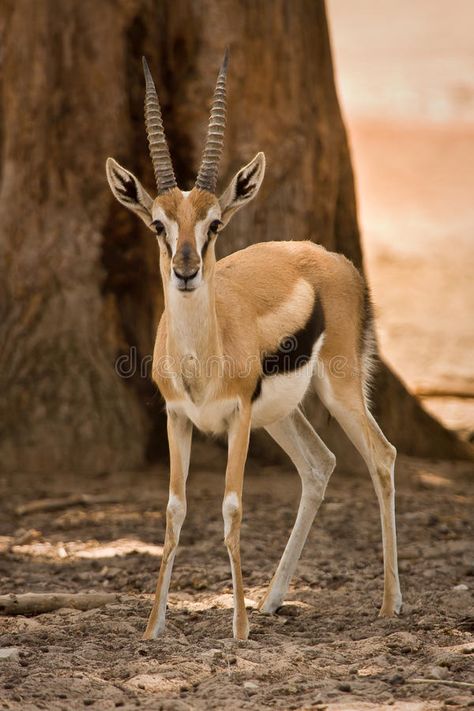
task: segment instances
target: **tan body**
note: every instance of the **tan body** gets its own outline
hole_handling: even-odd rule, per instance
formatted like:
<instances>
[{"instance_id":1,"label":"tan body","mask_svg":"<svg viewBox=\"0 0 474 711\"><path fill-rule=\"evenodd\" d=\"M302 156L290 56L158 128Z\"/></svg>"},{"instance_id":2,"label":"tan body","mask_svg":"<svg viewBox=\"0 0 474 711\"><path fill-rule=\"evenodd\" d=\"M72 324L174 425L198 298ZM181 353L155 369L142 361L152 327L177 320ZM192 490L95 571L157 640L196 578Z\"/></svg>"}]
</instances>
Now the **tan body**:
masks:
<instances>
[{"instance_id":1,"label":"tan body","mask_svg":"<svg viewBox=\"0 0 474 711\"><path fill-rule=\"evenodd\" d=\"M164 630L167 599L173 563L186 510L186 483L189 467L193 424L205 432L228 434L228 453L223 504L224 536L229 555L234 589L233 637L245 640L249 634L240 561L240 534L244 472L251 428L263 426L293 461L301 478L302 492L295 524L268 591L260 605L261 612L274 612L282 603L336 461L303 414L300 405L309 389L314 390L362 455L371 474L380 507L384 554L384 593L381 615L394 615L401 609L397 562L394 498L394 466L396 453L378 427L369 410L366 396L373 344L373 327L370 304L363 278L348 260L310 242L268 242L255 245L216 262L215 241L235 212L255 197L263 179L266 160L261 152L237 173L221 196L216 198L217 164L222 145L225 110L226 58L218 77L206 147L195 187L189 193L178 190L165 140L157 94L145 62L147 87L146 114L148 135L159 195L153 200L137 179L112 159L107 162L108 183L117 199L139 216L158 237L165 308L157 333L153 363L153 377L166 402L170 456L170 485L164 549L154 603L144 637L154 638Z\"/></svg>"},{"instance_id":2,"label":"tan body","mask_svg":"<svg viewBox=\"0 0 474 711\"><path fill-rule=\"evenodd\" d=\"M253 245L216 263L214 282L207 285L206 292L215 289L215 307L203 319L203 302L195 293L182 303L179 317L189 334L189 340L174 338L168 326L168 309L164 312L158 330L154 354L153 377L167 403L168 410L178 411L188 416L196 427L206 432L219 433L227 432L229 416L242 400L250 400L252 427L263 427L288 414L300 403L311 384L314 375L321 378L323 369L330 370L332 359L340 377L361 367L362 353L360 347L364 292L364 283L358 272L347 259L310 242L270 242ZM289 374L263 376L261 395L251 401L262 373L261 361L264 354L275 352L282 341L302 329L310 316L316 296L323 305L325 321L324 337L318 339L311 363ZM192 325L197 323L202 346L193 339Z\"/></svg>"}]
</instances>

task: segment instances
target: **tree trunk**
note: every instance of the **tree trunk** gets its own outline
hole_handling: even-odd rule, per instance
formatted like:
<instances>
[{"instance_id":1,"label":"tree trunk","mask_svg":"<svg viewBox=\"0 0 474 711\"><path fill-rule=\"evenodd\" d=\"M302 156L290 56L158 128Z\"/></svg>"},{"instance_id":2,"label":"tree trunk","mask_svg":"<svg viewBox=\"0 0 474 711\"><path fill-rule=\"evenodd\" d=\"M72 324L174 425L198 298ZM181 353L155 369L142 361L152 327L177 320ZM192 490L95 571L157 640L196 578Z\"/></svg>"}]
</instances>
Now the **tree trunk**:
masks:
<instances>
[{"instance_id":1,"label":"tree trunk","mask_svg":"<svg viewBox=\"0 0 474 711\"><path fill-rule=\"evenodd\" d=\"M0 362L2 386L0 457L4 469L100 470L141 466L148 455L165 441L160 401L149 381L149 357L162 304L155 239L113 199L105 179L104 162L110 154L134 171L150 189L154 182L143 129L141 55L146 54L156 80L178 181L182 189L193 185L202 150L213 87L225 44L231 47L228 124L221 175L227 178L260 149L267 154L267 175L257 200L239 214L220 239L221 256L253 242L271 239L312 239L345 254L362 267L350 155L336 95L324 4L316 0L168 0L80 0L14 0L3 6L0 30L3 38L0 187ZM376 414L388 437L400 450L423 456L464 456L466 448L426 413L385 366L380 367L375 398ZM332 425L321 432L332 440Z\"/></svg>"}]
</instances>

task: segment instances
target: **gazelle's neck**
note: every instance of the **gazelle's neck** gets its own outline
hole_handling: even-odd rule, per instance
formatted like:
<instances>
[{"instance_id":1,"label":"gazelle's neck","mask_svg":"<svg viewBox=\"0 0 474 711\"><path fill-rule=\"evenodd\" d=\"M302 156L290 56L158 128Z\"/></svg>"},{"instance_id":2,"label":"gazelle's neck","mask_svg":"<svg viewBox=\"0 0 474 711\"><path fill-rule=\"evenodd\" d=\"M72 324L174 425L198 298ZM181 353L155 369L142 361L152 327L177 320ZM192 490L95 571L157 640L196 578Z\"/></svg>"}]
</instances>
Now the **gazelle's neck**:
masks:
<instances>
[{"instance_id":1,"label":"gazelle's neck","mask_svg":"<svg viewBox=\"0 0 474 711\"><path fill-rule=\"evenodd\" d=\"M214 278L203 283L193 292L181 292L169 283L165 290L165 306L167 319L168 339L168 350L180 357L192 357L202 361L209 357L221 356L221 342L216 313Z\"/></svg>"}]
</instances>

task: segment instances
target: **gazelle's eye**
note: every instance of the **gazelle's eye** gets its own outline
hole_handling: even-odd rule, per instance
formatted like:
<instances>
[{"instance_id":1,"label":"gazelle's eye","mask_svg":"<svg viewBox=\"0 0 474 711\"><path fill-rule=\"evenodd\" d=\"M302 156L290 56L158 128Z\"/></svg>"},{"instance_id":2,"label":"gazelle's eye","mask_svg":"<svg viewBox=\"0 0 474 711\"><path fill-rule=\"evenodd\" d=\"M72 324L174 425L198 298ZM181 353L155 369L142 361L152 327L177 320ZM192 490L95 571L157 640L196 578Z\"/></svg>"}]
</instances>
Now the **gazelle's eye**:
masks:
<instances>
[{"instance_id":1,"label":"gazelle's eye","mask_svg":"<svg viewBox=\"0 0 474 711\"><path fill-rule=\"evenodd\" d=\"M223 223L219 220L216 220L212 221L209 227L208 235L211 236L211 234L217 234L219 228L222 224Z\"/></svg>"},{"instance_id":2,"label":"gazelle's eye","mask_svg":"<svg viewBox=\"0 0 474 711\"><path fill-rule=\"evenodd\" d=\"M158 236L161 236L165 234L165 228L163 224L160 220L154 220L153 223L152 223Z\"/></svg>"}]
</instances>

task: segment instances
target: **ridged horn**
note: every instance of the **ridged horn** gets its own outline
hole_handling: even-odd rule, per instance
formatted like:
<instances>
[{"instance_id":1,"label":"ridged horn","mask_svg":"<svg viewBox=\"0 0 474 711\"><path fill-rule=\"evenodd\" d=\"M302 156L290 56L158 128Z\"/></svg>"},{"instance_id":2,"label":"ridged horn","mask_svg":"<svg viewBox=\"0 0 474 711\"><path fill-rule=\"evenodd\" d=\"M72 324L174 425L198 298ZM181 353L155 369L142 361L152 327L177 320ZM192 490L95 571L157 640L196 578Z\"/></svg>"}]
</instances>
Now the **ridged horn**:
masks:
<instances>
[{"instance_id":1,"label":"ridged horn","mask_svg":"<svg viewBox=\"0 0 474 711\"><path fill-rule=\"evenodd\" d=\"M211 110L207 137L200 168L196 181L196 187L214 193L216 188L218 174L219 162L222 154L226 119L226 81L229 53L228 49L226 49L218 77Z\"/></svg>"},{"instance_id":2,"label":"ridged horn","mask_svg":"<svg viewBox=\"0 0 474 711\"><path fill-rule=\"evenodd\" d=\"M177 186L170 155L164 131L161 110L155 85L145 57L142 57L146 87L145 96L145 120L146 130L150 153L153 165L158 194L162 193Z\"/></svg>"}]
</instances>

